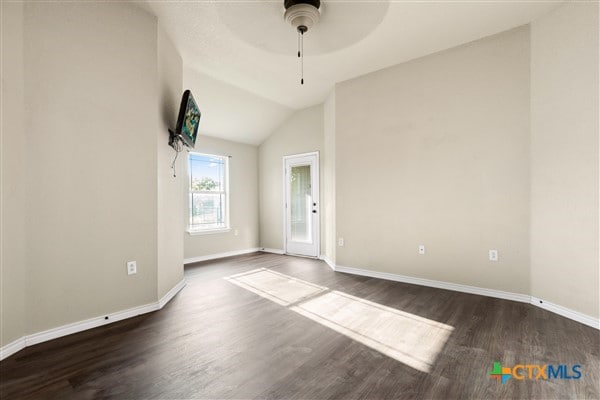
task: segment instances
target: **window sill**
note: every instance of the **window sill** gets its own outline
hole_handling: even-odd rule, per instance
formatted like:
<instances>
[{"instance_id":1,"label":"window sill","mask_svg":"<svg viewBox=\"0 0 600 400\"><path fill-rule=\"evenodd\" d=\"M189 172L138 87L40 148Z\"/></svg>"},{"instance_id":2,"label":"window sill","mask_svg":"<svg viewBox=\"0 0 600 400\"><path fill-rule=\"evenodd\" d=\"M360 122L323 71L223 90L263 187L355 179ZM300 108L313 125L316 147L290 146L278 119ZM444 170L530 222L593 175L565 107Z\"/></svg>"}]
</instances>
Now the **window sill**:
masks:
<instances>
[{"instance_id":1,"label":"window sill","mask_svg":"<svg viewBox=\"0 0 600 400\"><path fill-rule=\"evenodd\" d=\"M232 229L230 228L215 228L217 229L203 230L197 230L199 231L191 230L187 230L188 234L192 236L201 235L207 235L224 233L228 232Z\"/></svg>"}]
</instances>

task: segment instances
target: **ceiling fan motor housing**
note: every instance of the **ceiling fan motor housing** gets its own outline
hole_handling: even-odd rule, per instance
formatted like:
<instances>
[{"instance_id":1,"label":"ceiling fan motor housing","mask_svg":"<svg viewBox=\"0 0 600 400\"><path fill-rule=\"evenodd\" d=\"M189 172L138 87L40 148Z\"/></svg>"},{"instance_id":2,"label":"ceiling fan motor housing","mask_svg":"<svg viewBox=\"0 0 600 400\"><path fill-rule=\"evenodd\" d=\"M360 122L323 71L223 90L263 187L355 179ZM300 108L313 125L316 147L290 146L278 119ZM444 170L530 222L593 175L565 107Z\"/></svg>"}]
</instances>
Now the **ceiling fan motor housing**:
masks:
<instances>
[{"instance_id":1,"label":"ceiling fan motor housing","mask_svg":"<svg viewBox=\"0 0 600 400\"><path fill-rule=\"evenodd\" d=\"M320 0L284 0L285 13L284 16L285 21L291 25L302 34L309 30L311 27L319 21L320 13L319 9L320 7Z\"/></svg>"}]
</instances>

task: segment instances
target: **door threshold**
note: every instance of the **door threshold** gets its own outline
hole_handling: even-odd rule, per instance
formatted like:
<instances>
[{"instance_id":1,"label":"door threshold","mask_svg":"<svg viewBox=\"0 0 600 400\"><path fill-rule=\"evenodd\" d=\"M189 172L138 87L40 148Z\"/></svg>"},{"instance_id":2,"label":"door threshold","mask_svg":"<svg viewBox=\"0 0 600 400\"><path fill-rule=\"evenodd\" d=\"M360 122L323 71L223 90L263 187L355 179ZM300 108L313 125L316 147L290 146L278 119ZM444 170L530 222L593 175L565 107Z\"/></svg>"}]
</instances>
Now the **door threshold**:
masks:
<instances>
[{"instance_id":1,"label":"door threshold","mask_svg":"<svg viewBox=\"0 0 600 400\"><path fill-rule=\"evenodd\" d=\"M316 259L318 260L319 258L316 256L312 256L302 255L290 253L285 252L284 255L299 257L303 258Z\"/></svg>"}]
</instances>

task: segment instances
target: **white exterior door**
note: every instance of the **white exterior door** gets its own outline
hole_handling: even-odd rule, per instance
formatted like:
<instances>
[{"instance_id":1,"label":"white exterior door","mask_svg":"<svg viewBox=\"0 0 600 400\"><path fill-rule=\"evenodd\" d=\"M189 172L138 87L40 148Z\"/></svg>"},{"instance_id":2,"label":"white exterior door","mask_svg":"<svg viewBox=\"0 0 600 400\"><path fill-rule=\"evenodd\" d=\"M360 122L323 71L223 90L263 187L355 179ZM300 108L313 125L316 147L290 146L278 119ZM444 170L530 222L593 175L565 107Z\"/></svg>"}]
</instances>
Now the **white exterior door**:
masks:
<instances>
[{"instance_id":1,"label":"white exterior door","mask_svg":"<svg viewBox=\"0 0 600 400\"><path fill-rule=\"evenodd\" d=\"M284 201L285 243L285 253L290 254L314 257L319 257L319 244L320 240L319 221L319 153L315 152L284 157L284 188L285 192Z\"/></svg>"}]
</instances>

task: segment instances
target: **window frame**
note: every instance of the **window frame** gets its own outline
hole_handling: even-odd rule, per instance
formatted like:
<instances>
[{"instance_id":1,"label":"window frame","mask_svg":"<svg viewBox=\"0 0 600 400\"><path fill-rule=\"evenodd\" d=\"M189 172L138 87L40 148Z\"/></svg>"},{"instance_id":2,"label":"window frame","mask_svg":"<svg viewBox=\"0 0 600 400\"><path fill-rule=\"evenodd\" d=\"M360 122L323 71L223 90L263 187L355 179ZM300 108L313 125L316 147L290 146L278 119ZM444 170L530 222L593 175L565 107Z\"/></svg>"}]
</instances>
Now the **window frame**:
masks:
<instances>
[{"instance_id":1,"label":"window frame","mask_svg":"<svg viewBox=\"0 0 600 400\"><path fill-rule=\"evenodd\" d=\"M193 236L198 235L206 235L223 233L231 231L230 220L230 199L229 176L229 157L224 155L188 151L187 160L187 176L188 180L187 185L187 200L188 204L187 211L187 233ZM190 195L195 193L200 194L210 194L223 193L225 197L224 216L225 227L198 229L200 228L192 228L190 223L192 218L191 212ZM225 171L224 178L224 191L193 191L191 186L192 182L191 178L190 158L195 155L198 156L222 159L224 162Z\"/></svg>"}]
</instances>

